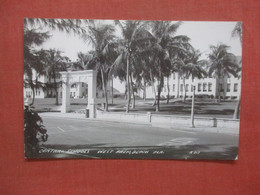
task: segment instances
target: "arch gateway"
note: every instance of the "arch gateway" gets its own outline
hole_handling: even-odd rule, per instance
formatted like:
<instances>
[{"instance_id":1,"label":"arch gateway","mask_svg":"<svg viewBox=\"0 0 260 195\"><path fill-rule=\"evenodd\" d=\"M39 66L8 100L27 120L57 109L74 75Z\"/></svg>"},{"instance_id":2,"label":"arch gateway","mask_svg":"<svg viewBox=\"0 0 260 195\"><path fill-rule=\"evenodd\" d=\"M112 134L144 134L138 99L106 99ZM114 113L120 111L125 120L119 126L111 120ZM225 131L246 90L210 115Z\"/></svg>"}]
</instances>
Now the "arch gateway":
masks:
<instances>
[{"instance_id":1,"label":"arch gateway","mask_svg":"<svg viewBox=\"0 0 260 195\"><path fill-rule=\"evenodd\" d=\"M61 113L65 113L70 111L70 88L72 84L80 82L87 83L88 85L88 101L89 117L91 118L95 118L95 107L96 93L97 75L96 71L92 70L85 70L83 71L76 71L60 72L61 76L62 84L62 100Z\"/></svg>"}]
</instances>

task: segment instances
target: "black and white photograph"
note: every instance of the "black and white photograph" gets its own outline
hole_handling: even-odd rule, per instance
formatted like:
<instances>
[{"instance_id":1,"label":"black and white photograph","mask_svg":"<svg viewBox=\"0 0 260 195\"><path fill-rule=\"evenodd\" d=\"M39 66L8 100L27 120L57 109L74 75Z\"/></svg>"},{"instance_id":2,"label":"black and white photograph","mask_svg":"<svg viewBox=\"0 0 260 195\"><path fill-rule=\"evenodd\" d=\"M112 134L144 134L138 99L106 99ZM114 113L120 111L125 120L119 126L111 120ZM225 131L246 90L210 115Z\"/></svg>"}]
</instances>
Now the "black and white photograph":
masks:
<instances>
[{"instance_id":1,"label":"black and white photograph","mask_svg":"<svg viewBox=\"0 0 260 195\"><path fill-rule=\"evenodd\" d=\"M30 159L80 158L93 159L174 159L231 160L238 160L242 63L242 21L168 21L128 20L61 19L35 18L24 18L24 40L23 44L24 60L23 88L24 110L24 134L25 158Z\"/></svg>"}]
</instances>

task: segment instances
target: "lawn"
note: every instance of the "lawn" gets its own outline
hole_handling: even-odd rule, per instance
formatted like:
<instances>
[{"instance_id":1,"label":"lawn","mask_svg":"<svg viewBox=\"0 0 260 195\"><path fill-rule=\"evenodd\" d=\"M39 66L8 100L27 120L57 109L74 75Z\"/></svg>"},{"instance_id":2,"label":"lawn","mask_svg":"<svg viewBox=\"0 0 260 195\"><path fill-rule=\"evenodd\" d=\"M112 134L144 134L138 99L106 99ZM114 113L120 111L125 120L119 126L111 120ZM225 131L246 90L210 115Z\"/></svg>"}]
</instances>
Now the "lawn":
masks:
<instances>
[{"instance_id":1,"label":"lawn","mask_svg":"<svg viewBox=\"0 0 260 195\"><path fill-rule=\"evenodd\" d=\"M181 100L171 99L169 104L166 103L166 100L162 100L160 103L160 112L155 113L155 106L152 106L154 100L149 100L145 101L137 97L135 109L131 109L130 113L131 112L144 113L149 112L158 114L169 115L190 115L191 111L191 100L186 100L186 102L182 102ZM207 116L219 118L232 118L237 101L227 101L218 103L211 99L199 98L195 98L195 116L207 117ZM44 99L35 99L34 108L35 106L36 111L40 112L55 111L59 111L61 104L61 98L59 101L60 105L55 105L55 98L46 98ZM125 112L126 99L122 98L118 97L119 98L114 98L114 104L111 104L111 98L109 101L109 112ZM71 108L72 112L79 112L87 107L87 99L71 99ZM105 101L98 98L98 102ZM101 110L102 108L99 103L98 106Z\"/></svg>"}]
</instances>

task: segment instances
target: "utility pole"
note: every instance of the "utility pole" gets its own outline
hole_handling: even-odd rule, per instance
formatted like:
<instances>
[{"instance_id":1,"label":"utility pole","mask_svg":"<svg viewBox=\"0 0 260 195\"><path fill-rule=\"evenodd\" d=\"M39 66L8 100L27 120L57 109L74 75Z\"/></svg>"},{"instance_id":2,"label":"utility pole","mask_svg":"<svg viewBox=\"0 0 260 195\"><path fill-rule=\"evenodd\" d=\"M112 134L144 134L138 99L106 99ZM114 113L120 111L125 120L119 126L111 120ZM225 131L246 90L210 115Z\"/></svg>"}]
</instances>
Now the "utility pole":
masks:
<instances>
[{"instance_id":1,"label":"utility pole","mask_svg":"<svg viewBox=\"0 0 260 195\"><path fill-rule=\"evenodd\" d=\"M194 128L195 127L194 122L194 109L195 95L195 85L193 85L193 93L192 100L191 115L191 128Z\"/></svg>"}]
</instances>

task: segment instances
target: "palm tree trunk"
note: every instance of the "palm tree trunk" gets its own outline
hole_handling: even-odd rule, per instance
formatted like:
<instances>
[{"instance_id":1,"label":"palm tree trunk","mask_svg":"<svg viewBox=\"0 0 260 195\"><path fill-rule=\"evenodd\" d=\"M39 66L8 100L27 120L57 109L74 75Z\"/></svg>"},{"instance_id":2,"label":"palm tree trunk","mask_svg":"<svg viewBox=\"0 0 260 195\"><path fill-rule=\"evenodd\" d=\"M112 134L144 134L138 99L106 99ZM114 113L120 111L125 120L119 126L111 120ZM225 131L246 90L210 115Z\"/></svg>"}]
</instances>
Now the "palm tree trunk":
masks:
<instances>
[{"instance_id":1,"label":"palm tree trunk","mask_svg":"<svg viewBox=\"0 0 260 195\"><path fill-rule=\"evenodd\" d=\"M150 76L151 80L154 93L154 102L152 106L155 106L156 104L156 88L154 84L153 78L151 70L150 71Z\"/></svg>"},{"instance_id":2,"label":"palm tree trunk","mask_svg":"<svg viewBox=\"0 0 260 195\"><path fill-rule=\"evenodd\" d=\"M32 101L30 105L33 105L35 100L35 89L37 89L37 85L38 81L37 78L38 78L36 74L36 78L35 83L34 85L33 80L31 80L32 87L33 97Z\"/></svg>"},{"instance_id":3,"label":"palm tree trunk","mask_svg":"<svg viewBox=\"0 0 260 195\"><path fill-rule=\"evenodd\" d=\"M56 80L56 73L53 73L54 77L53 76L54 82L54 91L55 89L56 99L55 97L56 101L55 99L55 104L58 105L58 92Z\"/></svg>"},{"instance_id":4,"label":"palm tree trunk","mask_svg":"<svg viewBox=\"0 0 260 195\"><path fill-rule=\"evenodd\" d=\"M161 88L159 84L158 91L157 103L156 108L156 112L159 112L160 110L160 100Z\"/></svg>"},{"instance_id":5,"label":"palm tree trunk","mask_svg":"<svg viewBox=\"0 0 260 195\"><path fill-rule=\"evenodd\" d=\"M183 102L187 101L186 100L186 90L185 81L185 77L183 77L183 93L184 91L183 95L184 93L183 98Z\"/></svg>"},{"instance_id":6,"label":"palm tree trunk","mask_svg":"<svg viewBox=\"0 0 260 195\"><path fill-rule=\"evenodd\" d=\"M167 104L169 104L170 94L169 80L169 77L167 77Z\"/></svg>"},{"instance_id":7,"label":"palm tree trunk","mask_svg":"<svg viewBox=\"0 0 260 195\"><path fill-rule=\"evenodd\" d=\"M144 87L143 96L143 100L146 101L146 82L144 82Z\"/></svg>"},{"instance_id":8,"label":"palm tree trunk","mask_svg":"<svg viewBox=\"0 0 260 195\"><path fill-rule=\"evenodd\" d=\"M131 99L130 93L130 89L129 74L129 64L130 58L129 60L130 56L128 54L127 57L127 73L126 77L127 83L127 101L126 112L128 113L129 112L130 102L130 97Z\"/></svg>"},{"instance_id":9,"label":"palm tree trunk","mask_svg":"<svg viewBox=\"0 0 260 195\"><path fill-rule=\"evenodd\" d=\"M112 77L111 83L112 87L111 85L111 91L112 99L111 97L112 103L113 106L113 95L114 97L113 92L113 79Z\"/></svg>"},{"instance_id":10,"label":"palm tree trunk","mask_svg":"<svg viewBox=\"0 0 260 195\"><path fill-rule=\"evenodd\" d=\"M107 93L104 77L104 73L102 65L101 66L101 73L102 81L103 89L105 97L105 103L106 101L105 108L105 109L103 110L108 111L108 102Z\"/></svg>"},{"instance_id":11,"label":"palm tree trunk","mask_svg":"<svg viewBox=\"0 0 260 195\"><path fill-rule=\"evenodd\" d=\"M240 93L238 101L234 112L233 119L239 119L240 117L240 109L241 97L241 93Z\"/></svg>"},{"instance_id":12,"label":"palm tree trunk","mask_svg":"<svg viewBox=\"0 0 260 195\"><path fill-rule=\"evenodd\" d=\"M134 88L133 84L132 77L130 74L130 79L131 85L132 91L131 89L133 96L133 100L132 107L134 110L135 106L135 99Z\"/></svg>"},{"instance_id":13,"label":"palm tree trunk","mask_svg":"<svg viewBox=\"0 0 260 195\"><path fill-rule=\"evenodd\" d=\"M218 102L221 102L221 95L220 94L221 93L221 89L220 88L218 88ZM219 86L218 86L219 87Z\"/></svg>"},{"instance_id":14,"label":"palm tree trunk","mask_svg":"<svg viewBox=\"0 0 260 195\"><path fill-rule=\"evenodd\" d=\"M218 84L218 102L221 102L221 91L220 84ZM219 82L221 77L220 75L219 75L218 74ZM222 86L222 85L221 84L221 86Z\"/></svg>"},{"instance_id":15,"label":"palm tree trunk","mask_svg":"<svg viewBox=\"0 0 260 195\"><path fill-rule=\"evenodd\" d=\"M33 84L33 81L32 83L32 87L31 87L33 95L33 97L32 101L30 105L33 105L34 104L35 96L35 88Z\"/></svg>"},{"instance_id":16,"label":"palm tree trunk","mask_svg":"<svg viewBox=\"0 0 260 195\"><path fill-rule=\"evenodd\" d=\"M127 99L127 83L125 83L125 88L124 97L126 101Z\"/></svg>"},{"instance_id":17,"label":"palm tree trunk","mask_svg":"<svg viewBox=\"0 0 260 195\"><path fill-rule=\"evenodd\" d=\"M163 84L163 78L161 70L159 70L160 72L160 79L159 83L160 81L159 85L158 94L158 99L156 108L156 112L160 112L160 97L161 91Z\"/></svg>"},{"instance_id":18,"label":"palm tree trunk","mask_svg":"<svg viewBox=\"0 0 260 195\"><path fill-rule=\"evenodd\" d=\"M178 78L177 89L177 93L176 98L179 98L180 84L180 79L179 74L178 72L178 76L177 80Z\"/></svg>"}]
</instances>

